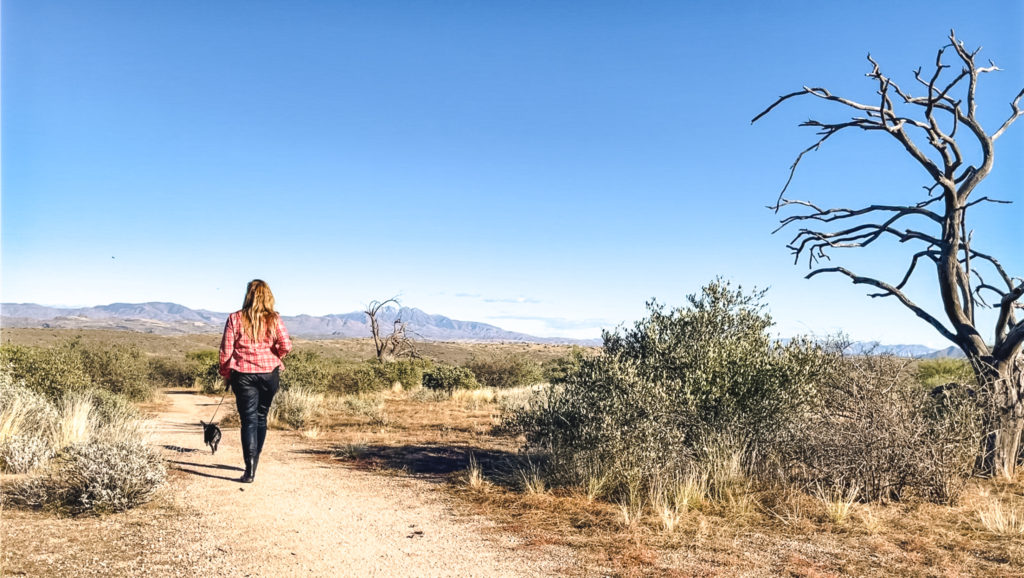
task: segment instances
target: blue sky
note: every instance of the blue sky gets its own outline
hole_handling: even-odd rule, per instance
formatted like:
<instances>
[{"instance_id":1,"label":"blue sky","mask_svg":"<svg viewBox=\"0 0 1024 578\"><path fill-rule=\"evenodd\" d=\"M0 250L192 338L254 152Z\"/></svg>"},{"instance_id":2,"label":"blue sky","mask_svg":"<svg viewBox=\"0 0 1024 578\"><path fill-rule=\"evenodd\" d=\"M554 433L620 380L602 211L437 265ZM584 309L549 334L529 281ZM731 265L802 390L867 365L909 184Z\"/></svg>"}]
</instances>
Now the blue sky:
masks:
<instances>
[{"instance_id":1,"label":"blue sky","mask_svg":"<svg viewBox=\"0 0 1024 578\"><path fill-rule=\"evenodd\" d=\"M825 109L809 101L789 103L752 127L749 120L781 94L814 84L861 99L874 99L865 56L870 51L889 75L911 86L913 69L930 65L951 28L1004 70L984 77L978 105L988 128L1001 123L1024 79L1024 3L1004 0L968 10L962 2L387 2L65 2L8 0L2 10L2 300L76 306L161 300L225 312L239 307L246 281L258 276L270 282L283 314L347 312L393 294L421 310L541 335L584 337L643 316L646 299L678 304L718 274L742 286L770 287L767 299L780 334L846 332L854 338L945 346L940 336L893 300L868 299L866 291L837 276L803 280L807 265L794 266L769 206L775 199L794 157L814 136L796 124ZM917 199L926 176L880 135L848 134L805 159L791 194L841 206ZM996 167L981 193L1019 202L973 212L977 243L1021 275L1023 122L998 140ZM836 263L891 279L901 273L909 247L890 246L836 257ZM911 290L920 303L933 306L934 283L923 274Z\"/></svg>"}]
</instances>

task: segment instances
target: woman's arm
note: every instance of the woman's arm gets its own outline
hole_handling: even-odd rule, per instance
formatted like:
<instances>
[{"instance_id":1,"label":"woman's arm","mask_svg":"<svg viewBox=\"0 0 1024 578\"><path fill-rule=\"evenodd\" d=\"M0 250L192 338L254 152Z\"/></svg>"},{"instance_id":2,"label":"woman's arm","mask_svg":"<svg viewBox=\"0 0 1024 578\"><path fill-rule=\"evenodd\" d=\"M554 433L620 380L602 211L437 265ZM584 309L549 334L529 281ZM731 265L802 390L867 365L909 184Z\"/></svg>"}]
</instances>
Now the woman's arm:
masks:
<instances>
[{"instance_id":1,"label":"woman's arm","mask_svg":"<svg viewBox=\"0 0 1024 578\"><path fill-rule=\"evenodd\" d=\"M232 356L234 351L236 331L235 322L235 315L231 314L228 318L225 327L219 351L219 374L226 379L230 377L230 370L228 367L228 363Z\"/></svg>"},{"instance_id":2,"label":"woman's arm","mask_svg":"<svg viewBox=\"0 0 1024 578\"><path fill-rule=\"evenodd\" d=\"M283 358L292 351L293 345L288 332L279 314L277 317L277 328L275 342L272 347L272 350L278 358Z\"/></svg>"}]
</instances>

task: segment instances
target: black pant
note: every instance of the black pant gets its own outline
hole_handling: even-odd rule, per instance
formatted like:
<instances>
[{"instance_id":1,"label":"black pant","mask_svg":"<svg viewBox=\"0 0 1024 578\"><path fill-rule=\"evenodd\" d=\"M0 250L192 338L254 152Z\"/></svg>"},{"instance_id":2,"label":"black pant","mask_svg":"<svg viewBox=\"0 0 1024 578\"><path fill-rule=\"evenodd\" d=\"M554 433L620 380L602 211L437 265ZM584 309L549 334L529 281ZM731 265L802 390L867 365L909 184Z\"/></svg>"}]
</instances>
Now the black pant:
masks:
<instances>
[{"instance_id":1,"label":"black pant","mask_svg":"<svg viewBox=\"0 0 1024 578\"><path fill-rule=\"evenodd\" d=\"M243 457L248 465L250 459L259 457L263 447L267 429L267 416L273 399L279 388L279 370L268 373L243 373L232 371L230 383L235 394L237 407L241 422L241 438Z\"/></svg>"}]
</instances>

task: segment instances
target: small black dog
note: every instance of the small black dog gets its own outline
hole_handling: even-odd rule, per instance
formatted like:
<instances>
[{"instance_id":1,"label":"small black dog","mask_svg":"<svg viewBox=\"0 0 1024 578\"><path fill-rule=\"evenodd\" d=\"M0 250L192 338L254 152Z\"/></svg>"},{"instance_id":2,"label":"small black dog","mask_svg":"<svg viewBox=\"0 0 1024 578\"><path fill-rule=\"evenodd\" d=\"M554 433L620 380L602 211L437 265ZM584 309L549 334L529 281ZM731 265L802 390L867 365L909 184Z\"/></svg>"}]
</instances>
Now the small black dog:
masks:
<instances>
[{"instance_id":1,"label":"small black dog","mask_svg":"<svg viewBox=\"0 0 1024 578\"><path fill-rule=\"evenodd\" d=\"M200 422L204 429L204 443L211 447L212 453L215 454L222 436L220 428L214 423L209 423L202 421Z\"/></svg>"}]
</instances>

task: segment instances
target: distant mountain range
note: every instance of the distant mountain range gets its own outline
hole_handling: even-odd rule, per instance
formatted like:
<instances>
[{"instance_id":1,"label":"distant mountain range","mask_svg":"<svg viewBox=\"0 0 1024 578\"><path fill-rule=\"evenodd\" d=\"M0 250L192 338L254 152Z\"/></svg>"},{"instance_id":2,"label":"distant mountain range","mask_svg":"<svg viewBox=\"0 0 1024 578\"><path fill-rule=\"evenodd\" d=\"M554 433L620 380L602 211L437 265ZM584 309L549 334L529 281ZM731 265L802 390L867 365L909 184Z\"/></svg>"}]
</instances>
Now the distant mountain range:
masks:
<instances>
[{"instance_id":1,"label":"distant mountain range","mask_svg":"<svg viewBox=\"0 0 1024 578\"><path fill-rule=\"evenodd\" d=\"M921 345L884 345L876 342L856 342L850 345L850 353L859 354L872 352L889 354L904 357L910 357L928 359L952 357L961 358L966 357L961 350L955 346L942 349L936 349Z\"/></svg>"},{"instance_id":2,"label":"distant mountain range","mask_svg":"<svg viewBox=\"0 0 1024 578\"><path fill-rule=\"evenodd\" d=\"M167 335L195 333L216 333L222 330L228 314L200 309L196 310L175 303L150 302L134 304L123 303L81 308L59 308L30 304L0 303L0 323L4 327L87 329L115 329ZM578 340L563 338L543 338L505 330L486 323L456 320L440 315L432 315L415 308L392 308L380 310L379 322L384 332L388 332L396 318L407 323L407 330L417 339L433 341L457 341L563 343L596 346L601 344L600 339ZM372 335L367 317L361 310L349 313L318 316L303 315L282 317L293 336L308 338L364 338ZM857 342L850 345L853 353L874 352L921 358L963 357L963 353L954 346L944 349L936 349L920 345L884 345L877 342Z\"/></svg>"},{"instance_id":3,"label":"distant mountain range","mask_svg":"<svg viewBox=\"0 0 1024 578\"><path fill-rule=\"evenodd\" d=\"M123 303L81 308L60 308L28 304L0 303L0 315L3 327L12 327L125 330L167 335L197 333L213 333L222 331L228 313L216 312L201 309L195 310L175 303L150 302L134 304ZM407 324L407 332L414 338L433 341L462 341L560 343L587 345L600 345L600 339L582 340L563 338L545 338L509 331L485 323L455 320L441 315L432 315L415 308L403 307L399 308L389 307L378 312L378 320L383 332L389 333L396 318ZM372 336L366 313L357 311L343 314L282 316L291 335L308 338L363 338Z\"/></svg>"}]
</instances>

